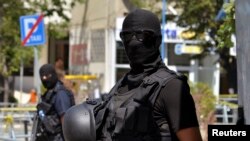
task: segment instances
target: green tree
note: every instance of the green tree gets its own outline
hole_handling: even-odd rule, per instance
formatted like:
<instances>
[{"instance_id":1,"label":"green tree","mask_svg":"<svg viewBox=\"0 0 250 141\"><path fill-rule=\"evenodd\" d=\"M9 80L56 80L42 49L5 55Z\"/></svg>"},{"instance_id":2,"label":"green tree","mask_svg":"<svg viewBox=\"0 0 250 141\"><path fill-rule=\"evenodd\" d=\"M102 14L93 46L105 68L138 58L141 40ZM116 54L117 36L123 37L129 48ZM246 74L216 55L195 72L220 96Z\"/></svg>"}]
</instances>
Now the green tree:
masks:
<instances>
[{"instance_id":1,"label":"green tree","mask_svg":"<svg viewBox=\"0 0 250 141\"><path fill-rule=\"evenodd\" d=\"M183 9L183 11L180 15L177 21L178 25L186 27L190 30L194 30L197 34L194 38L203 40L204 45L205 49L207 47L220 47L216 49L220 54L220 51L224 51L222 48L226 47L231 48L229 47L233 47L233 45L231 41L231 35L234 34L235 30L235 19L234 12L235 14L234 5L234 0L229 0L229 2L225 2L221 0L191 0L193 1L185 0L180 0L178 1L180 2L176 3L176 7ZM208 33L207 39L204 35L204 33ZM218 16L219 12L221 16L219 19Z\"/></svg>"},{"instance_id":2,"label":"green tree","mask_svg":"<svg viewBox=\"0 0 250 141\"><path fill-rule=\"evenodd\" d=\"M218 43L218 47L222 48L225 47L232 47L234 46L232 41L231 39L231 35L236 33L235 26L235 2L236 1L232 0L228 3L226 3L223 5L223 9L226 15L224 19L222 20L222 24L221 24L217 33L217 35L216 39Z\"/></svg>"},{"instance_id":3,"label":"green tree","mask_svg":"<svg viewBox=\"0 0 250 141\"><path fill-rule=\"evenodd\" d=\"M62 24L56 26L59 28L55 28L57 23L50 23L48 30L49 35L54 35L52 36L61 35L61 30L59 33L58 30L62 27L66 27L66 26L70 19L67 15L65 11L70 11L73 6L78 2L83 2L83 0L71 0L70 2L66 0L53 0L49 1L31 0L25 0L27 1L19 0L0 0L0 76L2 76L4 81L3 87L0 85L0 92L3 91L4 93L4 102L8 102L8 97L13 93L9 90L9 86L8 77L12 75L13 73L18 71L20 66L21 61L23 61L25 66L29 64L33 58L33 47L25 47L21 46L20 32L19 19L20 16L38 13L43 13L45 17L49 17L55 14L62 18Z\"/></svg>"},{"instance_id":4,"label":"green tree","mask_svg":"<svg viewBox=\"0 0 250 141\"><path fill-rule=\"evenodd\" d=\"M203 48L203 53L191 57L201 59L207 55L211 54L211 53L219 55L219 58L215 63L219 62L221 67L222 73L226 75L229 82L231 83L229 87L233 86L234 79L236 78L235 70L236 66L236 57L230 55L229 51L230 47L234 47L231 37L235 32L235 15L234 0L177 0L166 0L168 6L170 5L175 8L178 12L177 16L168 15L166 18L166 23L170 21L174 21L181 27L185 27L187 32L196 34L188 39L193 40L199 40L200 44ZM139 7L144 7L150 9L154 9L155 5L162 1L158 0L154 0L150 1L146 0L143 4L141 4L142 0L133 0L134 4ZM156 13L161 14L158 10L151 10ZM161 7L159 7L161 11ZM233 73L234 75L230 74Z\"/></svg>"},{"instance_id":5,"label":"green tree","mask_svg":"<svg viewBox=\"0 0 250 141\"><path fill-rule=\"evenodd\" d=\"M178 25L188 28L189 31L193 31L197 34L192 38L202 41L201 44L204 49L203 53L194 57L202 58L208 54L215 53L219 55L219 59L216 61L220 63L222 73L227 77L225 77L229 83L229 87L235 87L236 77L236 57L230 55L229 49L234 46L231 40L231 36L235 33L235 16L234 0L225 1L219 0L180 0L176 3L176 7L183 10L179 17L177 21Z\"/></svg>"}]
</instances>

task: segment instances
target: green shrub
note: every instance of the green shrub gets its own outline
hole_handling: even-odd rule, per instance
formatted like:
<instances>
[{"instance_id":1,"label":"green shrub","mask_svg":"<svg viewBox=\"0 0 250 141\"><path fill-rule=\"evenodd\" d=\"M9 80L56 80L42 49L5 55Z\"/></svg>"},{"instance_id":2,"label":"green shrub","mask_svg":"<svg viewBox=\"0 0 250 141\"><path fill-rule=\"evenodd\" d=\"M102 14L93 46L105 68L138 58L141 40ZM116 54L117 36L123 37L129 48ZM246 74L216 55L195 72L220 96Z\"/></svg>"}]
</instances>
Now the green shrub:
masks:
<instances>
[{"instance_id":1,"label":"green shrub","mask_svg":"<svg viewBox=\"0 0 250 141\"><path fill-rule=\"evenodd\" d=\"M213 93L211 88L207 84L199 82L197 83L191 83L190 81L190 90L192 95L195 102L197 114L198 117L200 122L209 122L209 120L213 114L212 114L215 110L216 98Z\"/></svg>"}]
</instances>

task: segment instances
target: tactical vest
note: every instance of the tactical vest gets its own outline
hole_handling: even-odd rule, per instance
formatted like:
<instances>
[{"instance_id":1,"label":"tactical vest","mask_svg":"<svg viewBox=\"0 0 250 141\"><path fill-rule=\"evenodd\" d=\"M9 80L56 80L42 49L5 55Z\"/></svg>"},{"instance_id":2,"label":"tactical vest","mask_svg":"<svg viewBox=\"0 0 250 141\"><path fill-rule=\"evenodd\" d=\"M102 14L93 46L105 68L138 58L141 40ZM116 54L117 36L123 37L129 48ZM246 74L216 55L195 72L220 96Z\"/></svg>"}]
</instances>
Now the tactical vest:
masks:
<instances>
[{"instance_id":1,"label":"tactical vest","mask_svg":"<svg viewBox=\"0 0 250 141\"><path fill-rule=\"evenodd\" d=\"M75 105L74 97L73 96L72 92L65 88L61 83L62 82L58 82L53 90L46 93L46 95L42 96L42 102L38 104L37 109L38 107L38 111L41 110L43 110L45 115L44 119L41 119L40 117L40 122L44 128L43 130L44 130L42 134L46 135L47 136L54 136L62 133L62 127L60 119L60 117L56 111L54 107L55 102L55 98L56 94L60 91L64 91L68 94L69 98L70 96L71 106ZM39 116L39 113L38 114Z\"/></svg>"},{"instance_id":2,"label":"tactical vest","mask_svg":"<svg viewBox=\"0 0 250 141\"><path fill-rule=\"evenodd\" d=\"M97 136L99 140L108 141L171 141L171 137L170 133L160 129L162 127L168 127L168 125L163 126L159 127L153 118L153 107L156 99L162 88L171 80L175 78L187 79L183 76L178 75L174 72L166 68L161 68L156 72L144 78L140 86L127 92L123 94L117 93L118 87L121 83L122 78L113 88L110 93L110 97L108 103L104 109L100 110L96 117L97 132Z\"/></svg>"}]
</instances>

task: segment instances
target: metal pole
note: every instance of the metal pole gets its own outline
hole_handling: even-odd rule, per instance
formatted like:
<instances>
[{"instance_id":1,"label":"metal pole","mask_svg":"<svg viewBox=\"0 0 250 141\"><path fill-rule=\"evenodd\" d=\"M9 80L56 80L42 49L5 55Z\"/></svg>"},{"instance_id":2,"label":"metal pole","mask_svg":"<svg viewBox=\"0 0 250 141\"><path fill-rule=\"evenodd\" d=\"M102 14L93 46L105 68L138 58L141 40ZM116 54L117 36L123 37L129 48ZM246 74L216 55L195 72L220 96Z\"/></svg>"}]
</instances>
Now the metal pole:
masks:
<instances>
[{"instance_id":1,"label":"metal pole","mask_svg":"<svg viewBox=\"0 0 250 141\"><path fill-rule=\"evenodd\" d=\"M23 67L24 69L23 64L23 58L21 58L20 61L20 102L22 105L22 98L23 96L22 97L23 93Z\"/></svg>"},{"instance_id":2,"label":"metal pole","mask_svg":"<svg viewBox=\"0 0 250 141\"><path fill-rule=\"evenodd\" d=\"M250 1L248 0L239 0L235 1L236 21L236 33L237 61L237 70L238 92L238 104L240 108L244 108L243 109L238 111L242 113L240 116L243 116L245 120L245 124L250 124L250 86L250 73L249 68L250 70L249 53L250 49L249 51L250 40L248 39L250 35L250 25L247 23L250 23L250 18L249 20L250 14L250 9L249 4L250 6Z\"/></svg>"},{"instance_id":3,"label":"metal pole","mask_svg":"<svg viewBox=\"0 0 250 141\"><path fill-rule=\"evenodd\" d=\"M34 47L34 87L36 88L36 92L39 99L40 100L41 91L40 89L40 85L39 72L38 74L39 69L38 54L37 47Z\"/></svg>"},{"instance_id":4,"label":"metal pole","mask_svg":"<svg viewBox=\"0 0 250 141\"><path fill-rule=\"evenodd\" d=\"M164 41L165 35L165 24L166 20L165 22L166 18L165 20L166 14L165 16L166 12L166 0L162 0L162 6L163 4L162 11L162 36L161 51L161 55L162 59L165 59L167 59L167 55L166 54L166 58L165 57L165 45Z\"/></svg>"}]
</instances>

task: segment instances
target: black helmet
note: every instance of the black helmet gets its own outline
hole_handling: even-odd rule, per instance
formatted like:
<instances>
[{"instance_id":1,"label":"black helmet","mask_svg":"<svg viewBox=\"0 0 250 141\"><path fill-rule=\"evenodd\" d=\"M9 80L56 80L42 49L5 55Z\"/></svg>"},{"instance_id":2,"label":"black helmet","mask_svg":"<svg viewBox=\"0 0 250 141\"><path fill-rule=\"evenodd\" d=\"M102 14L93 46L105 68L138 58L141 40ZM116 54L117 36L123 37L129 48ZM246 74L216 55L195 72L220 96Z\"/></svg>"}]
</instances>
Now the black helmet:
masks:
<instances>
[{"instance_id":1,"label":"black helmet","mask_svg":"<svg viewBox=\"0 0 250 141\"><path fill-rule=\"evenodd\" d=\"M93 112L93 108L92 105L88 104L84 102L84 103L77 105L76 105L72 107L68 110L67 111L64 116L64 119L62 127L63 127L63 132L65 139L65 141L96 141L96 137L95 120Z\"/></svg>"}]
</instances>

